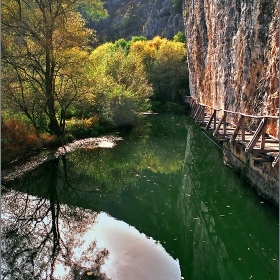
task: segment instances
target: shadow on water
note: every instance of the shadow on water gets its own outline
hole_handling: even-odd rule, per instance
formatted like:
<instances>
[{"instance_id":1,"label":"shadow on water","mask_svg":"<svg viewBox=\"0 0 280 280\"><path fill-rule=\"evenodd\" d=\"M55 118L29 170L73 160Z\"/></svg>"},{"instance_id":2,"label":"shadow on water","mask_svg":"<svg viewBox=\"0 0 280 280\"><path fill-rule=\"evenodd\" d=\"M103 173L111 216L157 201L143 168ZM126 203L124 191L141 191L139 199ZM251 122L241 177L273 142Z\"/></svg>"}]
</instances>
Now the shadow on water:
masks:
<instances>
[{"instance_id":1,"label":"shadow on water","mask_svg":"<svg viewBox=\"0 0 280 280\"><path fill-rule=\"evenodd\" d=\"M192 121L184 116L164 115L160 116L150 116L146 126L130 133L112 149L80 149L52 161L47 162L35 170L16 180L4 183L5 188L2 195L2 275L7 275L6 279L105 279L110 276L113 280L138 279L179 279L183 277L189 279L278 279L278 210L261 198L228 167L222 164L222 151L201 134L199 127L195 126Z\"/></svg>"}]
</instances>

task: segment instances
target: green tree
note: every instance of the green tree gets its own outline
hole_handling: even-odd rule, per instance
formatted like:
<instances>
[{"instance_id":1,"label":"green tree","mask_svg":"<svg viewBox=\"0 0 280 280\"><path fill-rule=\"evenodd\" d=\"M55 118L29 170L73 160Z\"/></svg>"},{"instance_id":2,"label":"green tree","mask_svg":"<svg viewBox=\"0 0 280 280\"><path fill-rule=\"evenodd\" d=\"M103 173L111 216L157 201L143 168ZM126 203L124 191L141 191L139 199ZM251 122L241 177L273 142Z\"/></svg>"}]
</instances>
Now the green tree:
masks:
<instances>
[{"instance_id":1,"label":"green tree","mask_svg":"<svg viewBox=\"0 0 280 280\"><path fill-rule=\"evenodd\" d=\"M184 33L181 31L180 31L173 37L173 41L175 42L179 42L184 43L186 42L186 38Z\"/></svg>"},{"instance_id":2,"label":"green tree","mask_svg":"<svg viewBox=\"0 0 280 280\"><path fill-rule=\"evenodd\" d=\"M154 88L154 94L155 98L163 102L176 99L179 100L183 100L184 93L186 95L187 79L187 67L185 53L185 48L183 43L179 43L166 40L164 40L159 49L155 57L155 61L150 75L150 80L152 81Z\"/></svg>"},{"instance_id":3,"label":"green tree","mask_svg":"<svg viewBox=\"0 0 280 280\"><path fill-rule=\"evenodd\" d=\"M148 41L138 41L132 44L129 51L136 54L141 58L146 70L149 81L153 86L153 99L163 102L176 99L183 100L183 96L186 94L188 83L188 70L186 62L186 52L184 44L180 42L170 41L164 38L156 37Z\"/></svg>"},{"instance_id":4,"label":"green tree","mask_svg":"<svg viewBox=\"0 0 280 280\"><path fill-rule=\"evenodd\" d=\"M149 110L149 98L152 94L152 88L148 81L144 66L140 57L132 53L127 54L127 50L122 48L115 48L115 45L111 43L107 43L95 49L90 55L91 61L91 76L97 86L93 88L92 95L96 97L96 104L98 104L100 113L107 119L111 121L115 125L124 125L132 123L137 113Z\"/></svg>"},{"instance_id":5,"label":"green tree","mask_svg":"<svg viewBox=\"0 0 280 280\"><path fill-rule=\"evenodd\" d=\"M59 135L63 134L64 124L57 118L64 118L65 110L71 102L75 100L81 88L85 89L80 78L83 67L79 56L71 56L71 50L86 50L90 40L94 38L93 31L85 28L85 22L78 10L82 11L92 18L97 19L107 15L102 3L98 0L91 1L87 0L33 0L29 1L19 0L2 0L2 16L1 20L2 26L2 95L5 104L11 102L25 114L32 123L36 129L43 129L52 134Z\"/></svg>"}]
</instances>

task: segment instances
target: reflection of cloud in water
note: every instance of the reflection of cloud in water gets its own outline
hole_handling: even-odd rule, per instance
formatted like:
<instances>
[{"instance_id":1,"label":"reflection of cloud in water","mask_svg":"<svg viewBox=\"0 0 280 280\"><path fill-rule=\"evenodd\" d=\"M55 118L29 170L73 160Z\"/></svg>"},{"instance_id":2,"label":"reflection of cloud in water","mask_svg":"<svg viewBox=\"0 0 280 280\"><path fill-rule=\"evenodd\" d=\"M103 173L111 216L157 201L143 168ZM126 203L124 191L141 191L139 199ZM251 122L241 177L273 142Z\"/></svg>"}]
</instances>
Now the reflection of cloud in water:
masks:
<instances>
[{"instance_id":1,"label":"reflection of cloud in water","mask_svg":"<svg viewBox=\"0 0 280 280\"><path fill-rule=\"evenodd\" d=\"M98 216L95 224L81 237L76 236L79 241L80 247L73 247L73 261L78 259L86 253L90 256L88 249L96 241L97 249L101 250L105 248L109 251L109 256L105 259L105 263L101 266L101 271L105 272L108 277L114 280L150 280L160 279L163 280L175 280L180 279L180 271L179 262L174 260L165 250L161 245L151 238L148 239L142 232L142 234L135 228L122 221L117 220L102 211ZM55 276L59 279L63 279L63 275L68 274L70 269L59 263L56 266ZM94 253L91 257L94 258Z\"/></svg>"},{"instance_id":2,"label":"reflection of cloud in water","mask_svg":"<svg viewBox=\"0 0 280 280\"><path fill-rule=\"evenodd\" d=\"M174 260L164 249L160 244L156 244L155 240L149 239L135 228L104 213L98 213L76 207L72 209L65 205L60 204L60 215L57 226L57 233L60 237L57 241L58 250L53 259L52 255L53 249L52 219L49 210L50 205L48 200L41 200L33 196L11 191L2 196L2 212L3 252L2 272L13 277L17 277L19 269L23 272L30 267L29 259L25 254L26 250L34 255L33 270L17 279L25 279L31 275L46 279L66 280L71 279L75 269L81 275L99 268L114 280L148 279L175 280L180 279L180 271L179 262ZM16 256L11 256L9 251L14 249L20 254ZM24 242L23 236L27 238L28 242ZM35 250L40 245L40 251ZM51 263L54 269L52 274ZM15 235L9 235L15 231ZM44 238L46 242L41 243Z\"/></svg>"},{"instance_id":3,"label":"reflection of cloud in water","mask_svg":"<svg viewBox=\"0 0 280 280\"><path fill-rule=\"evenodd\" d=\"M156 241L151 238L149 239L143 234L141 234L138 230L122 221L117 220L109 216L105 213L100 213L97 218L97 222L83 237L85 244L91 242L96 238L97 242L97 247L109 249L109 257L105 260L105 264L102 266L102 270L105 271L107 276L115 280L122 280L131 279L135 280L139 279L153 280L158 279L165 280L180 279L180 271L179 262L174 260L165 250L160 244L156 244Z\"/></svg>"}]
</instances>

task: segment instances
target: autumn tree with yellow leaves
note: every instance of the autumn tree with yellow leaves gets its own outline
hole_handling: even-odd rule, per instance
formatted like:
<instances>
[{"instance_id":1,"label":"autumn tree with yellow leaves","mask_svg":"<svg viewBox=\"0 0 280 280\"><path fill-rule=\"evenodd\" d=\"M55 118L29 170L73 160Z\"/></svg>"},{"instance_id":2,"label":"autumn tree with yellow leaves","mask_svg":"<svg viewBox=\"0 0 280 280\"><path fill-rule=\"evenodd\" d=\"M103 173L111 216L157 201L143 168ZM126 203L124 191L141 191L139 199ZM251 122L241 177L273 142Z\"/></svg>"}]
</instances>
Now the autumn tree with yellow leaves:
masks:
<instances>
[{"instance_id":1,"label":"autumn tree with yellow leaves","mask_svg":"<svg viewBox=\"0 0 280 280\"><path fill-rule=\"evenodd\" d=\"M2 98L4 107L15 106L27 117L36 129L43 130L59 136L63 134L65 121L65 112L72 102L77 101L87 87L87 82L84 78L84 64L85 54L90 40L94 40L94 32L85 27L86 22L79 11L83 11L87 16L97 20L102 17L106 16L106 12L103 8L103 3L98 0L13 0L3 0L1 24L2 30Z\"/></svg>"}]
</instances>

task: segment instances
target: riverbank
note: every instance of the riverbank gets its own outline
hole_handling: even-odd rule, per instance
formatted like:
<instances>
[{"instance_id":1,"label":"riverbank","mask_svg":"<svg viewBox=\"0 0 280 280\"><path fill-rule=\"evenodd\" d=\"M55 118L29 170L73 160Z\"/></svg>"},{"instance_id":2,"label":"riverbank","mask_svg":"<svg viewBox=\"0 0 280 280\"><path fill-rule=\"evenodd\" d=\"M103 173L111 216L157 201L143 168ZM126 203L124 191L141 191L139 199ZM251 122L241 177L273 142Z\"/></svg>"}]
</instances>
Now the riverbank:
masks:
<instances>
[{"instance_id":1,"label":"riverbank","mask_svg":"<svg viewBox=\"0 0 280 280\"><path fill-rule=\"evenodd\" d=\"M82 139L80 140L76 140L71 143L61 146L56 149L45 151L33 156L31 156L23 162L16 164L12 164L8 166L3 170L1 172L2 181L7 181L14 180L19 177L26 173L36 169L42 164L46 162L54 159L66 154L67 153L72 152L78 149L82 149L105 148L113 148L116 144L116 142L122 140L122 138L117 136L112 135L103 136L99 137Z\"/></svg>"}]
</instances>

